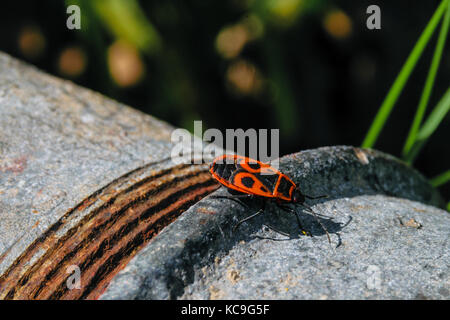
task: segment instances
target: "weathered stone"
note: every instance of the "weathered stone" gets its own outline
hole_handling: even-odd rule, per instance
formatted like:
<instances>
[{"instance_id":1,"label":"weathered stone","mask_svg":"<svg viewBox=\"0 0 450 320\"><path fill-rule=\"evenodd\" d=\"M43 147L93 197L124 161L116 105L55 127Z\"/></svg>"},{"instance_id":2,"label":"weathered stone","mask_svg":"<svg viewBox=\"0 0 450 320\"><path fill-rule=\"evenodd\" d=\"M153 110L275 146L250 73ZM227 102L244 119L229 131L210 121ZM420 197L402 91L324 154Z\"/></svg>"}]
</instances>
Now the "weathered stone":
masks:
<instances>
[{"instance_id":1,"label":"weathered stone","mask_svg":"<svg viewBox=\"0 0 450 320\"><path fill-rule=\"evenodd\" d=\"M217 187L204 166L175 166L167 160L173 147L170 139L173 128L167 124L94 92L45 74L0 52L0 298L15 299L61 299L96 298L118 270L163 227L175 219L183 210ZM83 288L69 291L66 281L74 267L79 267Z\"/></svg>"},{"instance_id":2,"label":"weathered stone","mask_svg":"<svg viewBox=\"0 0 450 320\"><path fill-rule=\"evenodd\" d=\"M241 225L237 232L231 232L236 222L259 209L260 201L245 200L249 208L234 200L209 197L199 202L175 220L186 209L217 187L204 166L176 165L166 160L173 146L170 142L172 127L149 116L66 81L48 76L0 52L0 299L64 299L97 298L113 279L101 298L176 299L242 299L265 298L279 299L394 298L448 298L449 290L448 250L449 214L438 208L444 205L439 195L422 176L396 159L380 152L349 147L329 147L306 151L282 158L281 169L300 185L304 193L312 195L328 194L329 198L306 202L317 212L330 234L333 242L330 247L324 232L309 213L303 212L303 225L312 232L313 237L300 236L295 217L271 205L264 214ZM79 266L81 273L81 289L70 289L66 282L71 266ZM264 223L290 235L285 237L263 227ZM214 195L228 195L223 188ZM280 241L263 239L276 236Z\"/></svg>"},{"instance_id":3,"label":"weathered stone","mask_svg":"<svg viewBox=\"0 0 450 320\"><path fill-rule=\"evenodd\" d=\"M449 285L449 251L450 215L437 207L443 205L439 196L422 176L396 159L380 152L349 147L327 147L306 151L282 158L281 170L293 178L307 195L328 194L328 198L306 202L320 215L320 219L331 235L332 245L330 245L324 232L311 214L303 211L303 225L312 232L313 237L300 236L295 216L278 209L275 205L269 207L264 214L242 224L236 233L232 233L232 227L241 219L258 210L258 202L246 202L252 209L247 209L233 199L214 199L213 196L227 194L223 188L196 204L154 239L116 276L102 298L110 299L367 299L413 298L448 299ZM291 235L286 237L264 227L265 224ZM275 237L281 241L269 240L264 237Z\"/></svg>"}]
</instances>

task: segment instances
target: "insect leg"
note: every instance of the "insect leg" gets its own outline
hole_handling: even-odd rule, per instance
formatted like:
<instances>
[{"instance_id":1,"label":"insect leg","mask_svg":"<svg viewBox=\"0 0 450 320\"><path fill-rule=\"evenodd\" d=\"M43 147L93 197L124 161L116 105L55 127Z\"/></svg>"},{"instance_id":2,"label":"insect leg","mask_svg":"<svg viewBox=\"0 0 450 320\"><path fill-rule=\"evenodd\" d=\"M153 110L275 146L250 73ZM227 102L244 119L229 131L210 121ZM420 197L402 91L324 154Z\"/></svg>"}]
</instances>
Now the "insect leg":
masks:
<instances>
[{"instance_id":1,"label":"insect leg","mask_svg":"<svg viewBox=\"0 0 450 320\"><path fill-rule=\"evenodd\" d=\"M312 196L307 195L303 194L303 196L309 199L317 199L326 198L330 197L328 195Z\"/></svg>"},{"instance_id":2,"label":"insect leg","mask_svg":"<svg viewBox=\"0 0 450 320\"><path fill-rule=\"evenodd\" d=\"M242 205L247 208L249 208L249 206L240 200L241 198L246 199L252 196L253 195L245 194L244 194L242 195L225 196L221 195L214 195L210 196L210 198L221 199L227 199L232 200Z\"/></svg>"},{"instance_id":3,"label":"insect leg","mask_svg":"<svg viewBox=\"0 0 450 320\"><path fill-rule=\"evenodd\" d=\"M300 220L299 213L293 209L289 207L278 204L277 204L280 208L287 212L294 214L297 220L300 230L303 235L312 236L310 232L305 229L302 225Z\"/></svg>"},{"instance_id":4,"label":"insect leg","mask_svg":"<svg viewBox=\"0 0 450 320\"><path fill-rule=\"evenodd\" d=\"M268 228L275 232L287 237L288 237L288 239L284 239L268 237L264 237L262 236L256 235L257 238L262 239L276 241L284 241L289 240L291 239L289 234L286 233L278 230L270 225L264 224L263 226Z\"/></svg>"},{"instance_id":5,"label":"insect leg","mask_svg":"<svg viewBox=\"0 0 450 320\"><path fill-rule=\"evenodd\" d=\"M270 229L275 232L287 237L291 236L287 233L281 231L275 228L274 227L267 224L264 224L264 226L265 226L269 229ZM276 238L275 240L277 240Z\"/></svg>"},{"instance_id":6,"label":"insect leg","mask_svg":"<svg viewBox=\"0 0 450 320\"><path fill-rule=\"evenodd\" d=\"M255 217L263 212L265 208L266 203L264 200L263 205L256 213L255 213L239 221L233 228L233 232L244 222L245 222Z\"/></svg>"},{"instance_id":7,"label":"insect leg","mask_svg":"<svg viewBox=\"0 0 450 320\"><path fill-rule=\"evenodd\" d=\"M230 196L220 195L213 195L209 197L211 198L224 198L228 199L239 198L248 198L252 196L251 194L238 194Z\"/></svg>"},{"instance_id":8,"label":"insect leg","mask_svg":"<svg viewBox=\"0 0 450 320\"><path fill-rule=\"evenodd\" d=\"M325 232L327 236L329 242L331 245L331 241L330 236L325 226L322 224L317 215L312 209L312 208L308 206L303 203L298 203L305 208L311 213L312 213L316 220L320 225Z\"/></svg>"}]
</instances>

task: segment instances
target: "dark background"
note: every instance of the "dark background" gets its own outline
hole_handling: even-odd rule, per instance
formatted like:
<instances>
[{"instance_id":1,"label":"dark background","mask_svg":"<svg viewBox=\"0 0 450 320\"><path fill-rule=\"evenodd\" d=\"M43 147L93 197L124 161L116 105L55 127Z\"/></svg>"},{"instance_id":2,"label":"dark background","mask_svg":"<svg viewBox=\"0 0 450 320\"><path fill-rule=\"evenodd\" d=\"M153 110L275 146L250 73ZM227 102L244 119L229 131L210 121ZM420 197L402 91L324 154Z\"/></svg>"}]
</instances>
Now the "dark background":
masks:
<instances>
[{"instance_id":1,"label":"dark background","mask_svg":"<svg viewBox=\"0 0 450 320\"><path fill-rule=\"evenodd\" d=\"M316 0L138 1L105 0L101 7L97 1L46 1L16 1L0 4L0 50L33 64L46 71L102 93L177 126L192 130L194 120L203 120L203 129L250 128L280 128L280 155L327 145L361 145L379 107L418 38L441 1L336 1ZM438 28L407 84L374 148L399 157L421 95L439 30ZM431 178L449 169L450 151L448 139L450 135L448 115L418 156L414 166L426 176ZM450 58L448 40L428 107L429 112L448 88L450 77ZM142 16L136 26L144 31L143 36L134 38L121 35L116 29L122 25L132 25L125 19L129 10ZM366 26L366 7L376 3L381 9L381 30L369 30ZM79 5L82 13L81 30L68 30L66 7L73 3ZM126 10L119 10L123 19L106 13L116 3L121 3ZM450 197L450 188L448 183L440 188L447 201ZM157 34L143 45L139 42L150 34L149 28Z\"/></svg>"}]
</instances>

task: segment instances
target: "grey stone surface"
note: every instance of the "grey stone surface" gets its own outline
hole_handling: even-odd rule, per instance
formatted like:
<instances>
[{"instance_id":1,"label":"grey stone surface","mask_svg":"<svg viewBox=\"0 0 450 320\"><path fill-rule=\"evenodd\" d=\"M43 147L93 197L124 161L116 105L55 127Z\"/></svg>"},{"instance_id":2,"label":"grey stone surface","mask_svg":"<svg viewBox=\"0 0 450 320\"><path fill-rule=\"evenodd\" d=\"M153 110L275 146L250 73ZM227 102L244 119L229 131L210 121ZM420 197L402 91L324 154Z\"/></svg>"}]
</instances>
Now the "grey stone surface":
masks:
<instances>
[{"instance_id":1,"label":"grey stone surface","mask_svg":"<svg viewBox=\"0 0 450 320\"><path fill-rule=\"evenodd\" d=\"M0 53L0 276L22 252L66 212L78 204L84 199L115 179L143 165L166 157L171 149L170 136L173 128L167 124L101 95L63 80L50 76L3 53Z\"/></svg>"},{"instance_id":2,"label":"grey stone surface","mask_svg":"<svg viewBox=\"0 0 450 320\"><path fill-rule=\"evenodd\" d=\"M311 195L330 195L325 199L307 201L331 234L332 246L328 242L326 236L311 214L302 212L302 224L311 231L313 237L300 236L295 217L271 204L263 215L241 225L237 232L232 233L232 227L241 219L258 210L259 205L257 200L245 200L250 209L231 199L218 199L213 196L228 194L222 188L193 206L147 245L111 282L101 299L448 299L450 288L449 251L450 213L438 208L444 204L438 194L421 175L393 157L373 150L363 150L350 147L325 147L284 157L281 162L281 170L301 186L304 193ZM290 235L286 237L274 232L264 225L269 225ZM273 237L280 240L271 240L266 237Z\"/></svg>"},{"instance_id":3,"label":"grey stone surface","mask_svg":"<svg viewBox=\"0 0 450 320\"><path fill-rule=\"evenodd\" d=\"M362 150L349 147L327 147L303 152L283 158L281 169L300 185L305 193L313 195L328 194L330 198L307 202L321 217L331 235L333 244L329 245L323 231L309 213L303 213L303 225L312 232L313 237L299 236L295 217L270 205L264 214L242 225L237 232L231 233L233 225L259 208L259 201L245 200L250 209L233 200L206 198L192 207L154 239L116 276L102 298L107 299L234 299L271 298L275 299L398 298L449 298L449 213L438 208L444 205L438 194L421 175L392 157L373 150ZM0 276L33 243L37 240L67 212L114 180L142 166L167 157L172 147L169 139L173 127L86 89L45 74L0 52ZM53 237L58 240L83 217L86 211L80 210ZM26 266L30 266L44 255L46 249L37 247L26 260ZM264 227L266 223L291 236L284 237ZM268 240L263 237L280 237L280 241ZM99 198L90 210L103 203ZM214 195L227 195L223 188ZM143 174L147 176L154 169L149 167ZM126 188L129 181L125 181L118 188Z\"/></svg>"},{"instance_id":4,"label":"grey stone surface","mask_svg":"<svg viewBox=\"0 0 450 320\"><path fill-rule=\"evenodd\" d=\"M235 246L214 265L195 272L195 281L186 287L180 298L185 299L384 299L449 299L449 249L450 219L447 214L435 208L413 201L377 195L370 195L334 200L314 206L314 209L333 218L333 221L348 225L339 231L339 236L333 235L333 246L340 242L338 248L330 248L325 237L321 236L283 241L261 240L256 239L240 242ZM424 227L418 229L401 225L400 220L404 223L412 218ZM265 232L258 230L254 234L276 236L273 232Z\"/></svg>"}]
</instances>

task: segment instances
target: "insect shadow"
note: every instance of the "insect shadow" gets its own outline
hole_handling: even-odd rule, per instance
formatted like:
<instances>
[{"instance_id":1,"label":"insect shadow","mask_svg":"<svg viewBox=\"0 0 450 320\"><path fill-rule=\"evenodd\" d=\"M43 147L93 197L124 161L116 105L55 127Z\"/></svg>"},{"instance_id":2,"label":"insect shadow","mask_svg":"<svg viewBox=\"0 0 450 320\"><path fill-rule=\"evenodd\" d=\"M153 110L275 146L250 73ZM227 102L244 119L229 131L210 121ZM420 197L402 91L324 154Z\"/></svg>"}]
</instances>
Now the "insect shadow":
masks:
<instances>
[{"instance_id":1,"label":"insect shadow","mask_svg":"<svg viewBox=\"0 0 450 320\"><path fill-rule=\"evenodd\" d=\"M240 227L250 220L256 220L265 212L262 224L264 229L268 229L284 237L281 238L268 237L258 235L254 236L261 239L267 239L277 241L284 241L301 238L299 236L320 236L327 235L328 239L331 245L331 240L329 234L335 234L338 238L338 243L337 248L341 243L339 231L350 223L351 219L345 224L335 222L332 218L316 213L307 204L286 204L271 200L251 195L239 193L227 190L230 195L215 195L211 198L222 199L229 199L254 212L238 222L233 227L231 232L236 233ZM293 223L292 219L296 219L296 223ZM278 208L282 210L272 210Z\"/></svg>"}]
</instances>

